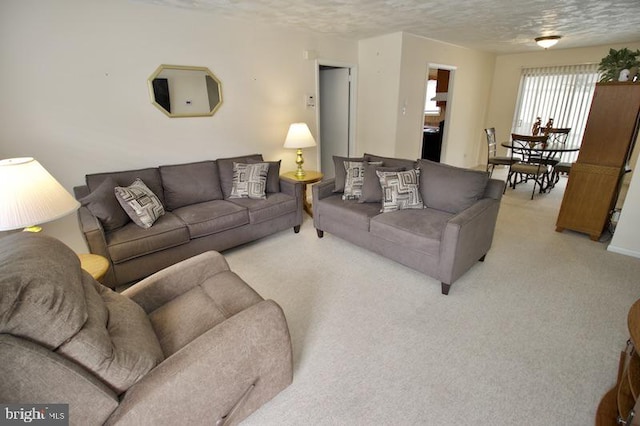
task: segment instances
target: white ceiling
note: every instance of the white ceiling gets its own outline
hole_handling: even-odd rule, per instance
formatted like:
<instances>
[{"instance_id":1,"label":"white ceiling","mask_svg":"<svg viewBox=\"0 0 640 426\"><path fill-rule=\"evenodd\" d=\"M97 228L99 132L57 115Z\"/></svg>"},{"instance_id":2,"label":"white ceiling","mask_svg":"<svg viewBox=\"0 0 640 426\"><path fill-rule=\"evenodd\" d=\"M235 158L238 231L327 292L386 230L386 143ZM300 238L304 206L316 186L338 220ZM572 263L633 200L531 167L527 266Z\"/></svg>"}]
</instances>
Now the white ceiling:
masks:
<instances>
[{"instance_id":1,"label":"white ceiling","mask_svg":"<svg viewBox=\"0 0 640 426\"><path fill-rule=\"evenodd\" d=\"M561 35L562 39L554 49L640 41L640 0L386 0L136 0L140 2L192 9L230 18L277 24L355 40L401 31L466 47L499 53L525 52L540 49L532 39L544 35Z\"/></svg>"}]
</instances>

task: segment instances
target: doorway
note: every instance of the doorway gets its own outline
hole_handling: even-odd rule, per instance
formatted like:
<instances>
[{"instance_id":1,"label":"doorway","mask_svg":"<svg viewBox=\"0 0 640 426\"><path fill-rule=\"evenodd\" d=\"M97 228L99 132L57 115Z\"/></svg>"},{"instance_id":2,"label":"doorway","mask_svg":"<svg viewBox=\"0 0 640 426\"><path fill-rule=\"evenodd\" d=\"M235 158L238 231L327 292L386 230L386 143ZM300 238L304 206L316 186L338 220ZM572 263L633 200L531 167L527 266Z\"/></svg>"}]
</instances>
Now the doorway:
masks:
<instances>
[{"instance_id":1,"label":"doorway","mask_svg":"<svg viewBox=\"0 0 640 426\"><path fill-rule=\"evenodd\" d=\"M319 136L318 157L321 171L327 179L335 176L333 156L340 156L349 157L354 151L354 126L352 121L355 116L354 110L355 88L355 77L354 66L348 65L322 62L318 60L317 73L317 80L318 106L317 115Z\"/></svg>"},{"instance_id":2,"label":"doorway","mask_svg":"<svg viewBox=\"0 0 640 426\"><path fill-rule=\"evenodd\" d=\"M448 119L451 104L450 97L453 87L453 83L455 71L455 67L451 66L436 64L428 64L425 87L425 101L422 137L422 143L421 158L427 159L438 162L444 159L446 151L446 138L450 123Z\"/></svg>"}]
</instances>

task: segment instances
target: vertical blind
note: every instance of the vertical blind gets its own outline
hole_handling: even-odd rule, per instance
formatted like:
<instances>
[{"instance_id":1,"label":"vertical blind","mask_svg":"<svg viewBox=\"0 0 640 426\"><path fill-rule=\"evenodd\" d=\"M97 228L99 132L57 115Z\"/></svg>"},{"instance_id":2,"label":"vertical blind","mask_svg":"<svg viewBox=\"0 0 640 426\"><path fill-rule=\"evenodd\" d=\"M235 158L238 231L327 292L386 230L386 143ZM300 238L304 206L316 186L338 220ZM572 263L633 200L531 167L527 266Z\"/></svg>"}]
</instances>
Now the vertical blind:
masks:
<instances>
[{"instance_id":1,"label":"vertical blind","mask_svg":"<svg viewBox=\"0 0 640 426\"><path fill-rule=\"evenodd\" d=\"M529 135L536 118L540 116L543 128L550 118L554 119L553 128L571 128L566 144L578 145L581 143L596 84L599 78L598 68L597 64L576 65L535 68L524 68L522 72L517 105L512 126L512 133ZM578 152L563 153L562 161L573 162L577 159Z\"/></svg>"}]
</instances>

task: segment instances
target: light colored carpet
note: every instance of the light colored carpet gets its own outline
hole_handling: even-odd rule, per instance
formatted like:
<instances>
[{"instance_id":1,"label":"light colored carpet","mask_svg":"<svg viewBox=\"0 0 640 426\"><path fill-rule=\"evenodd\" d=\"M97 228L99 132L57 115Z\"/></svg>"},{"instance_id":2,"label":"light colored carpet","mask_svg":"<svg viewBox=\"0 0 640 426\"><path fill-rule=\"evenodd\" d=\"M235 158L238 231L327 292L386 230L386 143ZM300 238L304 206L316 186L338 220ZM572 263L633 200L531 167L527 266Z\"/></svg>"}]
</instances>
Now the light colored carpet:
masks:
<instances>
[{"instance_id":1,"label":"light colored carpet","mask_svg":"<svg viewBox=\"0 0 640 426\"><path fill-rule=\"evenodd\" d=\"M631 304L640 297L640 260L606 251L606 244L591 241L586 235L571 232L555 233L555 225L563 188L530 199L531 183L509 189L503 198L493 246L486 257L453 285L449 296L440 295L440 282L328 234L318 240L311 219L306 218L299 235L289 230L225 253L231 267L264 297L276 300L284 309L292 337L294 356L293 384L246 420L246 425L545 425L592 425L600 397L615 383L619 353L628 338L626 319ZM504 169L495 173L496 177L504 176Z\"/></svg>"}]
</instances>

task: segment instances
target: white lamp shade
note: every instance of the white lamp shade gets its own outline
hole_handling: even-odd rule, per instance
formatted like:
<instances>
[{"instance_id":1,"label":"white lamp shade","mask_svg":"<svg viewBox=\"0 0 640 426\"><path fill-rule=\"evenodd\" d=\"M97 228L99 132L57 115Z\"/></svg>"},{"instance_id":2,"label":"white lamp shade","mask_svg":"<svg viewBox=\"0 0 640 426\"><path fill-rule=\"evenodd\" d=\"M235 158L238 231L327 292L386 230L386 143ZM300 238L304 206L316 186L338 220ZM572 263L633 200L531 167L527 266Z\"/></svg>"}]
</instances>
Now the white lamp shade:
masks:
<instances>
[{"instance_id":1,"label":"white lamp shade","mask_svg":"<svg viewBox=\"0 0 640 426\"><path fill-rule=\"evenodd\" d=\"M0 231L4 231L22 228L40 224L60 218L74 211L80 206L79 202L72 197L70 193L33 158L15 158L13 159L0 160Z\"/></svg>"},{"instance_id":2,"label":"white lamp shade","mask_svg":"<svg viewBox=\"0 0 640 426\"><path fill-rule=\"evenodd\" d=\"M294 123L290 125L284 144L284 148L291 148L295 149L302 148L306 148L316 146L316 143L306 123Z\"/></svg>"}]
</instances>

